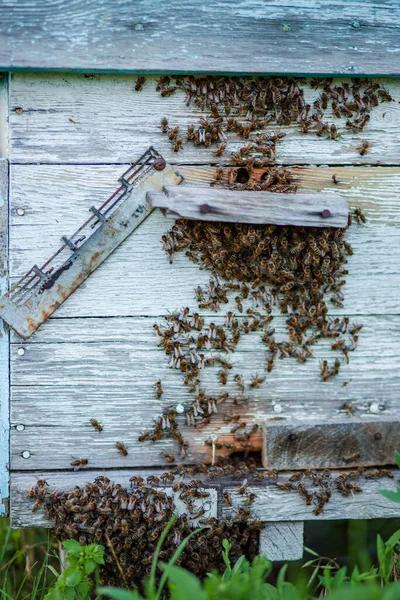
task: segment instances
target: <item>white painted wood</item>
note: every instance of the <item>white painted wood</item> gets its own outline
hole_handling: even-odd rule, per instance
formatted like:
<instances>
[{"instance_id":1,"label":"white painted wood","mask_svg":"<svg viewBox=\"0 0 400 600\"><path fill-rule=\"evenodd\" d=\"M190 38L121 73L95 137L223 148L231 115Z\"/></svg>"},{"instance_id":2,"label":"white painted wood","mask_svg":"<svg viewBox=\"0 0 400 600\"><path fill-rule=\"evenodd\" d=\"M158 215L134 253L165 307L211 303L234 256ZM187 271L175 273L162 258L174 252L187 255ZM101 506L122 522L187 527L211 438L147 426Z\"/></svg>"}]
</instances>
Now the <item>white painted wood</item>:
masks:
<instances>
[{"instance_id":1,"label":"white painted wood","mask_svg":"<svg viewBox=\"0 0 400 600\"><path fill-rule=\"evenodd\" d=\"M8 512L9 482L9 476L8 472L9 464L9 345L9 333L7 327L0 318L0 517L7 516ZM0 159L0 296L8 289L8 161L5 159ZM2 87L2 80L0 80L0 99L5 91ZM2 112L0 109L0 117Z\"/></svg>"},{"instance_id":2,"label":"white painted wood","mask_svg":"<svg viewBox=\"0 0 400 600\"><path fill-rule=\"evenodd\" d=\"M354 1L346 4L344 0L330 1L322 6L317 0L288 1L268 4L268 10L256 0L241 0L233 5L220 1L190 2L149 3L142 0L135 3L135 9L120 0L113 3L112 13L106 0L88 0L84 2L60 0L56 3L30 2L22 5L16 0L2 2L3 31L1 36L0 66L5 69L105 71L112 72L215 72L237 74L245 72L261 73L366 74L399 74L397 60L399 8L394 0L382 3Z\"/></svg>"},{"instance_id":3,"label":"white painted wood","mask_svg":"<svg viewBox=\"0 0 400 600\"><path fill-rule=\"evenodd\" d=\"M181 372L168 367L168 359L157 345L158 339L153 330L154 318L119 318L115 319L51 319L24 344L14 336L11 351L12 403L12 469L70 469L71 455L88 458L91 468L164 465L161 450L165 447L174 454L178 450L171 439L161 443L139 443L136 438L143 430L148 429L164 407L190 403L193 397L183 384ZM372 403L376 403L386 414L398 416L400 397L400 375L394 367L400 354L400 317L370 317L362 319L365 325L360 334L358 349L350 355L350 365L342 365L339 375L328 382L321 382L319 375L319 360L336 358L327 340L313 347L315 356L303 365L293 359L277 360L272 373L266 374L266 348L260 341L260 333L243 334L237 350L229 357L233 367L225 387L218 382L218 367L207 367L201 375L202 384L207 391L217 394L227 390L234 397L239 391L233 379L235 373L243 374L248 386L255 373L268 375L261 389L245 391L250 401L241 408L231 403L222 404L211 425L203 429L183 428L184 435L190 437L191 445L188 460L197 460L210 455L210 448L203 443L214 430L222 439L230 437L231 426L223 421L223 414L243 411L245 421L261 423L266 417L276 417L279 408L279 417L315 418L322 419L338 414L344 402L352 402L360 409L357 415L367 413ZM287 337L284 317L276 317L273 324L277 341ZM127 457L120 456L114 449L115 441L124 441L130 450ZM154 384L160 378L165 391L160 401L154 397ZM95 432L88 421L93 416L105 426L101 433ZM221 324L224 317L215 315L206 320ZM30 451L29 459L22 458L23 451ZM261 448L261 437L254 444ZM18 432L17 425L25 426Z\"/></svg>"},{"instance_id":4,"label":"white painted wood","mask_svg":"<svg viewBox=\"0 0 400 600\"><path fill-rule=\"evenodd\" d=\"M327 193L341 192L351 206L361 206L369 219L365 226L353 226L348 233L348 239L354 249L354 255L349 257L348 266L350 273L346 279L344 308L332 307L331 314L395 314L399 313L400 276L398 265L400 261L398 188L400 184L400 169L378 168L296 169L301 190L321 190ZM55 314L55 318L92 316L161 315L182 305L195 306L193 288L209 281L209 271L201 271L182 253L177 255L174 264L169 264L160 241L161 236L173 223L156 211L140 226L135 234L128 239ZM41 264L59 247L61 235L78 227L86 210L95 202L108 197L115 187L115 183L124 167L118 166L25 166L17 165L12 168L11 243L10 275L14 284L34 263ZM206 181L206 177L212 177L210 169L178 168L189 181ZM333 185L332 174L336 174L341 183L337 186ZM25 215L20 217L16 211L20 207L24 207Z\"/></svg>"},{"instance_id":5,"label":"white painted wood","mask_svg":"<svg viewBox=\"0 0 400 600\"><path fill-rule=\"evenodd\" d=\"M355 519L390 518L400 517L400 505L386 499L380 493L381 489L395 490L397 485L395 480L385 478L376 481L370 480L360 481L359 485L363 488L363 492L345 497L334 491L329 501L325 505L323 513L317 516L313 514L313 507L305 504L296 491L284 491L272 485L265 487L247 487L247 493L256 493L256 498L251 506L252 518L268 522L319 520ZM236 508L243 504L243 496L238 493L237 488L229 487L227 490L233 500L233 508L222 506L222 515L227 516Z\"/></svg>"},{"instance_id":6,"label":"white painted wood","mask_svg":"<svg viewBox=\"0 0 400 600\"><path fill-rule=\"evenodd\" d=\"M186 107L184 92L180 91L168 98L162 98L155 88L156 77L149 78L142 92L134 91L135 76L125 75L97 75L89 78L82 74L30 73L14 73L11 80L10 99L10 157L13 162L30 163L124 163L140 155L151 143L170 163L228 163L230 152L236 152L246 141L230 134L226 154L220 158L214 156L215 147L194 146L185 141L181 152L175 153L167 136L162 134L160 124L161 117L168 117L171 126L180 126L184 134L189 123L198 123L203 113L193 105ZM361 134L355 134L345 127L345 119L337 120L327 110L324 118L338 126L341 137L335 140L301 133L298 126L278 127L288 135L277 145L277 161L286 164L375 164L400 164L400 142L398 134L400 123L400 81L381 79L381 83L387 88L396 101L382 104L372 110L370 122ZM305 86L305 98L311 105L320 92ZM358 148L366 138L372 145L365 156L360 156ZM278 126L270 125L266 131L276 131ZM227 60L233 65L232 56L228 53ZM348 22L352 35L358 35ZM208 63L204 57L204 67ZM318 9L315 14L323 12Z\"/></svg>"},{"instance_id":7,"label":"white painted wood","mask_svg":"<svg viewBox=\"0 0 400 600\"><path fill-rule=\"evenodd\" d=\"M184 186L179 190L178 186L165 185L164 192L148 192L148 199L153 207L166 209L168 214L175 218L180 217L205 221L259 224L268 224L316 227L338 227L345 228L348 223L348 208L346 200L337 194L323 194L319 193L307 194L302 193L290 194L265 192L239 191L201 187Z\"/></svg>"},{"instance_id":8,"label":"white painted wood","mask_svg":"<svg viewBox=\"0 0 400 600\"><path fill-rule=\"evenodd\" d=\"M312 507L306 505L296 492L285 492L274 486L248 488L248 492L255 492L257 496L252 506L252 519L260 518L267 522L300 522L308 520L332 520L352 518L358 519L383 518L395 518L400 516L400 506L386 499L379 493L380 489L396 489L396 481L385 478L378 481L369 480L361 483L364 492L345 498L334 492L322 515L316 516L312 513ZM147 475L155 471L133 471L129 468L108 472L103 470L70 472L40 471L26 473L20 472L13 473L11 484L11 499L13 507L13 527L49 526L41 511L31 513L32 501L27 498L27 492L38 479L45 478L50 489L70 490L77 485L82 486L100 475L108 475L114 482L129 487L129 478L134 474ZM234 509L222 505L222 516L228 517L239 506L243 504L243 496L237 493L238 487L223 487L228 490L234 503ZM212 482L212 487L220 487L218 482Z\"/></svg>"},{"instance_id":9,"label":"white painted wood","mask_svg":"<svg viewBox=\"0 0 400 600\"><path fill-rule=\"evenodd\" d=\"M300 521L291 522L290 521L276 523L272 522L266 523L265 529L260 532L260 539L259 554L265 556L272 561L292 561L301 559L303 557L304 535L304 522Z\"/></svg>"}]
</instances>

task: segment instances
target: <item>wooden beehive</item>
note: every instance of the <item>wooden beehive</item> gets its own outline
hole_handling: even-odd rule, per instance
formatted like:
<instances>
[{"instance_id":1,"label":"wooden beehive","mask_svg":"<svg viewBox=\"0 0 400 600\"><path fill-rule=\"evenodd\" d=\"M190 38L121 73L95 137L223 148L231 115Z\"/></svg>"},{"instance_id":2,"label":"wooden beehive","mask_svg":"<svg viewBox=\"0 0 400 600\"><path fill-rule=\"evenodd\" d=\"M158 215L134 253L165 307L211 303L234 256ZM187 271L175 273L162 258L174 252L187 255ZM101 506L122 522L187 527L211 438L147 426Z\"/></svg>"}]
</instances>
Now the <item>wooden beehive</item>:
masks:
<instances>
[{"instance_id":1,"label":"wooden beehive","mask_svg":"<svg viewBox=\"0 0 400 600\"><path fill-rule=\"evenodd\" d=\"M354 4L343 21L331 26L337 7L326 9L326 28L317 32L312 0L301 3L308 18L303 22L296 15L296 6L287 13L278 7L261 21L255 20L253 2L240 2L233 15L222 14L222 6L214 6L207 19L217 23L229 19L237 35L226 40L232 51L223 56L208 27L205 40L195 6L160 8L146 8L136 22L122 12L119 16L127 25L121 38L117 27L104 34L109 42L119 35L110 55L98 50L68 53L59 43L54 53L44 52L45 37L42 32L34 54L26 52L23 42L24 17L18 24L11 5L7 15L18 39L12 54L6 43L0 50L0 62L6 71L15 67L62 72L15 72L1 77L0 107L4 132L0 139L0 292L21 277L34 263L43 264L66 232L76 230L89 206L109 196L130 159L135 159L152 144L185 179L185 185L209 185L214 179L218 160L210 149L188 145L177 155L158 126L162 116L183 127L199 118L199 108L185 106L183 93L164 99L155 91L156 74L148 76L143 91L135 93L133 72L200 71L226 73L285 73L399 75L389 46L396 43L395 8L363 9L362 21ZM170 369L152 328L165 314L185 305L195 310L194 287L207 283L210 277L180 253L170 265L159 240L172 223L156 210L26 343L5 328L0 331L0 498L7 513L9 454L6 434L10 425L10 469L13 526L44 525L42 512L33 513L26 492L39 475L53 487L68 489L111 469L114 480L125 484L133 472L151 472L166 465L160 450L173 450L173 442L140 444L137 438L164 406L183 404L191 398L178 373ZM254 390L243 412L248 423L283 418L300 422L339 423L348 414L341 407L351 402L361 423L400 420L400 377L397 367L400 355L399 274L399 223L400 145L397 134L400 123L400 86L395 79L379 79L396 100L372 110L370 123L361 136L346 131L340 139L330 140L303 135L291 125L279 148L279 161L292 166L301 192L341 193L351 206L363 208L368 223L347 233L355 254L349 258L344 307L330 309L331 315L351 315L364 325L357 350L335 379L324 384L318 376L318 361L330 357L327 346L320 346L306 365L282 361L259 390ZM276 524L265 532L263 547L273 558L297 558L301 553L303 520L399 516L399 509L378 494L383 483L370 480L360 495L330 502L322 516L315 517L299 498L270 487L259 491L254 510L262 520ZM265 369L265 352L257 335L248 334L232 357L233 368L247 377ZM222 411L208 428L185 432L191 443L187 463L210 458L210 448L203 442L214 432L220 440L232 439ZM193 33L190 41L179 38L170 57L159 40L170 34L175 10ZM66 6L59 14L54 33L75 28ZM89 458L88 468L74 474L70 464L73 456ZM343 48L339 55L315 52L323 42ZM161 401L154 397L154 382L161 378L165 391ZM357 149L364 137L372 144L367 154L361 157ZM128 446L128 456L120 456L114 448L118 439ZM197 55L196 39L209 48L210 57ZM277 314L274 324L278 333L285 329L285 316ZM281 43L297 46L294 54L280 55ZM97 418L105 427L100 434L92 429L89 418ZM271 34L268 50L261 51L259 44L269 30ZM208 386L215 386L215 373L203 373ZM91 12L102 16L106 3L98 2ZM252 56L256 47L260 58L251 65L243 57ZM306 86L307 100L312 104L317 92ZM224 316L204 311L204 315L218 323ZM37 7L35 18L41 21L47 9ZM286 542L285 550L277 543L279 535ZM357 40L349 51L348 35ZM307 51L299 44L306 33ZM261 452L262 434L254 444ZM229 144L232 151L241 144L234 140ZM92 74L72 73L66 70L88 71Z\"/></svg>"}]
</instances>

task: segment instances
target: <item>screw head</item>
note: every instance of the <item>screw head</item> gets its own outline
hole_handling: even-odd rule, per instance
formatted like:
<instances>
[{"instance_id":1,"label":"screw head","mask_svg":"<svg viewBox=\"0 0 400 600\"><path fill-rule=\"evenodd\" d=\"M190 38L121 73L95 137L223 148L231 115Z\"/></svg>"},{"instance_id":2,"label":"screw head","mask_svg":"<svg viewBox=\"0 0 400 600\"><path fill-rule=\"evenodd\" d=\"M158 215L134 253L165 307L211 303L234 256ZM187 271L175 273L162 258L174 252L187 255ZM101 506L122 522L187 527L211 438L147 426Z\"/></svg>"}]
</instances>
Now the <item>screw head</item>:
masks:
<instances>
[{"instance_id":1,"label":"screw head","mask_svg":"<svg viewBox=\"0 0 400 600\"><path fill-rule=\"evenodd\" d=\"M383 436L382 437L382 433L378 432L376 434L375 432L374 439L377 440L381 440Z\"/></svg>"},{"instance_id":2,"label":"screw head","mask_svg":"<svg viewBox=\"0 0 400 600\"><path fill-rule=\"evenodd\" d=\"M203 214L207 214L210 210L210 206L206 203L205 203L200 206L200 213Z\"/></svg>"},{"instance_id":3,"label":"screw head","mask_svg":"<svg viewBox=\"0 0 400 600\"><path fill-rule=\"evenodd\" d=\"M322 218L330 218L332 216L330 210L328 209L324 209L321 213Z\"/></svg>"},{"instance_id":4,"label":"screw head","mask_svg":"<svg viewBox=\"0 0 400 600\"><path fill-rule=\"evenodd\" d=\"M178 404L175 409L178 415L179 414L183 414L185 410L183 405L182 404Z\"/></svg>"},{"instance_id":5,"label":"screw head","mask_svg":"<svg viewBox=\"0 0 400 600\"><path fill-rule=\"evenodd\" d=\"M294 441L297 439L297 435L294 433L290 433L288 437L289 441L293 442Z\"/></svg>"},{"instance_id":6,"label":"screw head","mask_svg":"<svg viewBox=\"0 0 400 600\"><path fill-rule=\"evenodd\" d=\"M17 426L16 424L16 430L19 431L19 432L24 430L25 428L26 427L22 424L18 424Z\"/></svg>"},{"instance_id":7,"label":"screw head","mask_svg":"<svg viewBox=\"0 0 400 600\"><path fill-rule=\"evenodd\" d=\"M158 171L160 171L164 170L166 166L166 162L164 158L160 157L160 158L155 159L153 163L153 167Z\"/></svg>"},{"instance_id":8,"label":"screw head","mask_svg":"<svg viewBox=\"0 0 400 600\"><path fill-rule=\"evenodd\" d=\"M22 456L24 459L28 459L31 455L30 451L24 451L22 452Z\"/></svg>"},{"instance_id":9,"label":"screw head","mask_svg":"<svg viewBox=\"0 0 400 600\"><path fill-rule=\"evenodd\" d=\"M25 211L22 207L16 209L16 213L20 216L24 216L25 212Z\"/></svg>"},{"instance_id":10,"label":"screw head","mask_svg":"<svg viewBox=\"0 0 400 600\"><path fill-rule=\"evenodd\" d=\"M21 347L19 349L18 347L17 353L19 356L23 356L25 353L25 349Z\"/></svg>"}]
</instances>

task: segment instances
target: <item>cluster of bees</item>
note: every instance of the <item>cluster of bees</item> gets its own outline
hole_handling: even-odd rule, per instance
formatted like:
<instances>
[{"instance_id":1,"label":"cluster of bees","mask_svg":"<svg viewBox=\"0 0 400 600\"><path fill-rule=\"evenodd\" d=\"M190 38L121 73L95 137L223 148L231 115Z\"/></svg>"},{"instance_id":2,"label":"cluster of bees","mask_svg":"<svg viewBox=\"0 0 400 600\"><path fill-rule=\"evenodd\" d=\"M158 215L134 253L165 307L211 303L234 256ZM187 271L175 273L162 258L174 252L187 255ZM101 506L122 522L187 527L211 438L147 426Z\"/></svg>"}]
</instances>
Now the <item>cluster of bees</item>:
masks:
<instances>
[{"instance_id":1,"label":"cluster of bees","mask_svg":"<svg viewBox=\"0 0 400 600\"><path fill-rule=\"evenodd\" d=\"M151 476L145 480L140 476L132 476L129 490L103 476L99 476L91 483L67 491L55 490L50 493L46 480L40 480L29 490L29 496L35 501L34 510L44 506L46 518L53 524L55 534L59 540L76 539L83 545L93 543L105 545L105 563L101 570L102 584L131 588L135 586L141 588L145 579L149 577L153 557L158 540L176 509L173 497L170 492L160 487L160 478ZM176 563L202 577L215 569L224 570L221 552L221 542L225 537L232 543L231 557L234 561L244 554L251 560L257 553L259 532L264 526L258 521L250 522L239 514L228 519L201 518L202 507L195 509L200 517L199 526L204 528L191 539ZM172 488L185 501L188 511L178 517L163 544L159 558L164 562L168 562L183 539L191 533L191 519L195 518L195 513L189 509L194 500L209 494L200 488L201 481L177 482ZM161 478L163 482L176 478L172 473Z\"/></svg>"},{"instance_id":2,"label":"cluster of bees","mask_svg":"<svg viewBox=\"0 0 400 600\"><path fill-rule=\"evenodd\" d=\"M365 470L362 467L355 470L342 473L336 477L332 477L332 473L328 468L321 471L313 470L299 471L290 476L288 480L283 483L276 483L279 488L286 491L293 491L297 492L307 505L314 506L313 513L317 516L323 513L325 505L331 498L332 492L336 492L345 497L353 496L355 494L360 493L364 490L359 484L362 479L369 480L373 479L376 480L383 477L394 478L393 473L387 469Z\"/></svg>"},{"instance_id":3,"label":"cluster of bees","mask_svg":"<svg viewBox=\"0 0 400 600\"><path fill-rule=\"evenodd\" d=\"M364 78L334 84L332 78L310 79L287 77L244 77L238 78L226 77L164 76L157 82L156 89L165 98L182 89L186 94L185 101L186 106L193 104L209 115L200 117L198 125L190 124L184 133L179 126L170 127L166 118L161 121L162 130L172 142L174 151L178 152L185 141L197 146L209 146L218 144L215 154L218 158L223 155L227 148L229 133L234 133L242 138L251 140L247 152L270 161L275 159L276 152L275 143L286 134L264 135L251 135L271 124L283 126L296 124L304 134L311 133L333 139L340 137L337 124L327 122L325 113L328 109L334 119L345 118L345 127L355 133L360 133L369 122L371 109L382 102L391 102L392 98L388 91L377 82ZM306 103L303 84L309 84L314 90L321 90L318 97L312 104ZM366 154L369 145L367 141L358 148L361 155ZM242 153L236 156L239 165L246 161Z\"/></svg>"}]
</instances>

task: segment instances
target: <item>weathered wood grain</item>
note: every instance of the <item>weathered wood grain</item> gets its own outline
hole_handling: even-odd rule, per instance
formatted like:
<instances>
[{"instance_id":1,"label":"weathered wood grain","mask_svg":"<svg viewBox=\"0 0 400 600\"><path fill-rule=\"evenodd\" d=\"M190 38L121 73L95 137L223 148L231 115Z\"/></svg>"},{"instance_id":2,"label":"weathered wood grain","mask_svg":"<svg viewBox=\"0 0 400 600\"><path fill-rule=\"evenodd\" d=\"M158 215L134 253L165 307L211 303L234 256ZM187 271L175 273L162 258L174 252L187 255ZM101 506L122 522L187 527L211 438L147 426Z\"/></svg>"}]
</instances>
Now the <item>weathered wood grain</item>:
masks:
<instances>
[{"instance_id":1,"label":"weathered wood grain","mask_svg":"<svg viewBox=\"0 0 400 600\"><path fill-rule=\"evenodd\" d=\"M305 504L296 491L284 491L275 486L261 487L247 487L247 493L256 493L256 498L251 506L252 518L268 522L318 520L357 519L386 518L400 517L400 506L395 503L384 498L380 493L381 488L393 490L397 489L395 480L386 479L359 481L364 492L344 497L334 491L329 501L325 506L323 513L317 516L312 513L313 507ZM222 510L223 516L228 516L231 512L243 504L243 495L239 494L237 488L225 488L232 497L233 509L223 505Z\"/></svg>"},{"instance_id":2,"label":"weathered wood grain","mask_svg":"<svg viewBox=\"0 0 400 600\"><path fill-rule=\"evenodd\" d=\"M201 187L183 186L181 190L176 186L165 185L164 192L148 192L149 203L155 208L161 208L165 210L175 218L180 217L205 221L258 224L267 224L321 227L346 227L348 222L348 208L346 200L338 194L291 194L264 192L238 191Z\"/></svg>"},{"instance_id":3,"label":"weathered wood grain","mask_svg":"<svg viewBox=\"0 0 400 600\"><path fill-rule=\"evenodd\" d=\"M172 164L229 163L230 152L235 152L247 142L231 133L225 155L219 158L214 155L215 147L194 146L185 141L181 152L175 153L167 136L162 134L160 124L161 117L167 117L172 127L179 126L184 134L189 123L198 123L203 113L194 106L186 107L184 93L180 91L168 98L162 98L155 88L155 77L149 78L142 92L134 91L134 76L98 75L89 78L78 74L56 74L14 73L11 80L10 97L10 157L13 162L28 163L123 163L138 157L151 144ZM400 164L400 142L398 134L400 123L400 81L380 80L396 101L382 104L372 110L370 122L361 134L355 134L345 127L345 119L336 120L327 110L324 118L338 127L341 137L333 140L311 134L303 135L297 125L279 128L286 136L277 146L277 161L286 164ZM305 99L312 105L319 92L305 86ZM362 157L357 149L366 138L372 147ZM276 131L278 126L270 125L265 131Z\"/></svg>"},{"instance_id":4,"label":"weathered wood grain","mask_svg":"<svg viewBox=\"0 0 400 600\"><path fill-rule=\"evenodd\" d=\"M393 464L395 451L400 447L400 422L393 417L381 418L366 422L356 418L346 418L332 422L322 420L303 422L292 419L282 422L276 422L266 421L263 425L263 464L265 468L274 468L279 470L292 469L344 468L349 467Z\"/></svg>"},{"instance_id":5,"label":"weathered wood grain","mask_svg":"<svg viewBox=\"0 0 400 600\"><path fill-rule=\"evenodd\" d=\"M180 459L173 441L138 443L137 437L151 426L164 407L189 404L194 398L183 384L181 372L169 367L167 358L157 344L157 337L153 330L154 318L119 318L115 319L51 319L24 344L14 336L11 351L12 403L12 469L70 469L71 455L87 457L92 468L102 468L164 465L160 450L167 448ZM229 358L233 366L225 386L219 383L217 367L207 367L201 374L202 385L207 392L217 394L227 390L233 399L239 392L233 378L235 373L243 374L248 387L255 373L268 376L260 389L246 389L247 403L241 406L228 402L219 406L218 412L210 425L200 430L181 426L184 434L192 443L187 461L197 461L210 456L210 449L204 442L215 431L222 441L232 441L231 426L222 419L225 414L241 412L246 423L260 423L267 417L335 419L344 403L353 402L362 418L377 419L369 411L396 416L399 410L400 392L400 375L394 367L400 353L400 317L368 317L361 332L358 348L351 355L349 365L342 365L339 375L328 382L321 382L319 375L319 360L335 358L328 341L315 346L314 357L302 365L293 359L278 360L271 373L266 374L266 350L257 332L243 336L238 348ZM276 340L286 339L285 317L275 317ZM120 456L114 448L115 441L123 441L130 451L127 457ZM154 384L160 378L165 391L160 401L154 395ZM95 432L88 421L93 417L100 421L105 429L101 433ZM252 436L254 448L261 449L261 436ZM222 323L223 317L214 315L206 320ZM24 451L31 452L27 460L21 455Z\"/></svg>"},{"instance_id":6,"label":"weathered wood grain","mask_svg":"<svg viewBox=\"0 0 400 600\"><path fill-rule=\"evenodd\" d=\"M315 516L312 512L312 507L306 505L297 493L286 492L278 489L275 484L248 488L248 492L255 492L257 496L252 507L252 519L260 518L267 522L295 522L311 520L324 520L374 518L378 515L382 518L394 518L400 516L400 506L388 500L379 493L380 489L396 489L396 481L385 478L378 481L366 480L362 482L363 492L346 498L334 493L321 515ZM108 475L114 482L129 487L129 478L134 474L140 474L145 477L156 472L148 470L119 469L109 472L101 470L81 470L77 472L38 471L27 473L18 472L13 474L11 483L12 519L13 527L51 526L44 518L43 511L31 512L32 501L27 498L27 492L39 479L44 478L48 483L50 489L70 490L77 485L82 486L101 475ZM237 494L238 487L228 487L213 481L211 485L204 484L207 489L220 488L228 490L234 502L235 509L231 509L225 505L217 507L220 516L229 516L231 512L243 504L243 495ZM395 477L399 473L394 471Z\"/></svg>"},{"instance_id":7,"label":"weathered wood grain","mask_svg":"<svg viewBox=\"0 0 400 600\"><path fill-rule=\"evenodd\" d=\"M0 318L0 516L7 516L8 512L9 482L8 470L9 466L9 347L9 334L8 329L4 322ZM5 159L0 159L0 296L8 289L8 161ZM3 95L2 83L0 79L0 95Z\"/></svg>"},{"instance_id":8,"label":"weathered wood grain","mask_svg":"<svg viewBox=\"0 0 400 600\"><path fill-rule=\"evenodd\" d=\"M396 168L300 168L295 170L301 190L339 193L346 198L350 207L361 206L367 215L367 225L350 227L348 238L354 249L354 255L349 258L344 308L332 307L331 314L397 314L400 289L400 274L397 266L400 260L398 187L400 183L400 169ZM193 287L209 282L209 272L201 270L182 253L176 256L174 264L170 265L162 248L160 237L174 222L154 212L141 226L92 276L89 283L84 285L55 313L55 317L149 315L161 315L180 306L195 307ZM14 165L12 169L11 234L10 274L14 283L35 263L42 264L59 246L61 236L67 231L74 231L81 223L81 215L94 203L108 197L115 187L115 183L124 167L118 166L31 166ZM210 181L215 171L211 168L178 167L186 179L185 183ZM340 182L337 186L331 181L334 173ZM26 213L21 217L16 212L20 206Z\"/></svg>"},{"instance_id":9,"label":"weathered wood grain","mask_svg":"<svg viewBox=\"0 0 400 600\"><path fill-rule=\"evenodd\" d=\"M277 523L271 522L267 523L265 529L260 532L260 539L259 554L265 556L272 561L280 561L297 560L301 559L303 555L304 535L304 522L300 521L293 522L287 521Z\"/></svg>"},{"instance_id":10,"label":"weathered wood grain","mask_svg":"<svg viewBox=\"0 0 400 600\"><path fill-rule=\"evenodd\" d=\"M71 70L121 72L214 72L236 74L247 72L257 73L368 74L400 74L397 62L399 7L393 0L379 3L357 1L347 5L343 0L330 1L322 6L315 0L303 0L299 5L287 0L283 5L272 1L267 6L254 0L242 0L233 4L222 0L202 2L173 0L167 4L137 1L134 8L120 0L113 3L112 12L106 0L89 0L84 3L63 0L20 4L15 0L2 3L2 34L0 38L0 65L3 70Z\"/></svg>"}]
</instances>

